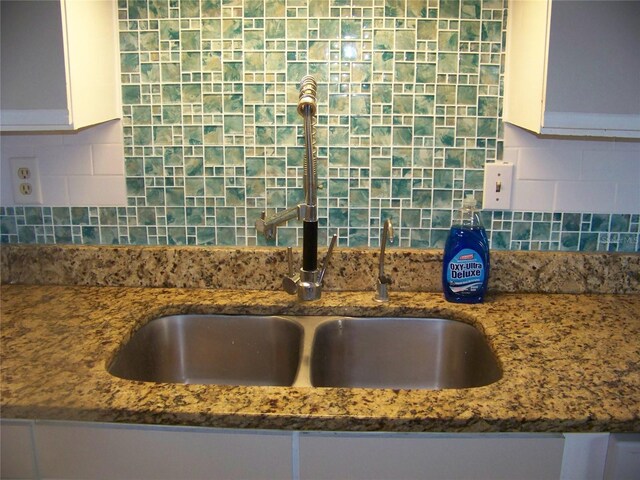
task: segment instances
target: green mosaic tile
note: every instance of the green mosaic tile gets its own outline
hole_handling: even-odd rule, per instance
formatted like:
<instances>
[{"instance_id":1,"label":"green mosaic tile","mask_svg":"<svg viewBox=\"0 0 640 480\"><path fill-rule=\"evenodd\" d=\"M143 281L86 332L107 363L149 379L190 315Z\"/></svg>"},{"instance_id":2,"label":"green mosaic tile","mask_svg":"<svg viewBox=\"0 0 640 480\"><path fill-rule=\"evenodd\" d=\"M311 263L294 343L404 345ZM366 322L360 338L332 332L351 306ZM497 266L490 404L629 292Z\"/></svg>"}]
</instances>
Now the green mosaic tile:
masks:
<instances>
[{"instance_id":1,"label":"green mosaic tile","mask_svg":"<svg viewBox=\"0 0 640 480\"><path fill-rule=\"evenodd\" d=\"M388 179L372 179L371 184L371 198L390 198L391 194L391 181Z\"/></svg>"},{"instance_id":2,"label":"green mosaic tile","mask_svg":"<svg viewBox=\"0 0 640 480\"><path fill-rule=\"evenodd\" d=\"M400 223L400 228L416 228L420 227L420 216L421 214L419 209L403 209L401 222Z\"/></svg>"},{"instance_id":3,"label":"green mosaic tile","mask_svg":"<svg viewBox=\"0 0 640 480\"><path fill-rule=\"evenodd\" d=\"M453 85L438 85L436 89L436 95L435 100L438 105L450 105L455 104L456 100L456 87Z\"/></svg>"},{"instance_id":4,"label":"green mosaic tile","mask_svg":"<svg viewBox=\"0 0 640 480\"><path fill-rule=\"evenodd\" d=\"M437 146L453 146L455 142L455 128L435 128L435 138Z\"/></svg>"},{"instance_id":5,"label":"green mosaic tile","mask_svg":"<svg viewBox=\"0 0 640 480\"><path fill-rule=\"evenodd\" d=\"M610 230L606 230L604 231L619 232L629 232L631 221L631 215L614 214L610 216L610 223L611 227Z\"/></svg>"},{"instance_id":6,"label":"green mosaic tile","mask_svg":"<svg viewBox=\"0 0 640 480\"><path fill-rule=\"evenodd\" d=\"M244 17L264 17L264 0L243 0L244 10Z\"/></svg>"},{"instance_id":7,"label":"green mosaic tile","mask_svg":"<svg viewBox=\"0 0 640 480\"><path fill-rule=\"evenodd\" d=\"M417 27L417 40L436 40L438 32L438 22L435 20L419 20Z\"/></svg>"},{"instance_id":8,"label":"green mosaic tile","mask_svg":"<svg viewBox=\"0 0 640 480\"><path fill-rule=\"evenodd\" d=\"M481 34L481 40L491 42L501 42L502 38L501 32L502 28L502 22L496 21L482 21Z\"/></svg>"},{"instance_id":9,"label":"green mosaic tile","mask_svg":"<svg viewBox=\"0 0 640 480\"><path fill-rule=\"evenodd\" d=\"M224 195L224 179L220 178L205 178L205 196L212 197L219 197Z\"/></svg>"},{"instance_id":10,"label":"green mosaic tile","mask_svg":"<svg viewBox=\"0 0 640 480\"><path fill-rule=\"evenodd\" d=\"M435 83L436 79L436 64L430 64L420 63L416 65L416 82L425 83Z\"/></svg>"},{"instance_id":11,"label":"green mosaic tile","mask_svg":"<svg viewBox=\"0 0 640 480\"><path fill-rule=\"evenodd\" d=\"M388 0L384 2L385 7L384 12L385 17L400 17L404 15L405 9L406 0Z\"/></svg>"},{"instance_id":12,"label":"green mosaic tile","mask_svg":"<svg viewBox=\"0 0 640 480\"><path fill-rule=\"evenodd\" d=\"M428 190L412 189L412 206L416 207L428 209L431 207L432 197L432 190Z\"/></svg>"},{"instance_id":13,"label":"green mosaic tile","mask_svg":"<svg viewBox=\"0 0 640 480\"><path fill-rule=\"evenodd\" d=\"M493 85L497 86L500 82L500 67L496 65L480 65L479 69L480 71L480 76L479 78L480 84L487 85Z\"/></svg>"},{"instance_id":14,"label":"green mosaic tile","mask_svg":"<svg viewBox=\"0 0 640 480\"><path fill-rule=\"evenodd\" d=\"M560 249L563 250L574 251L578 250L580 233L575 233L566 232L561 234L561 238Z\"/></svg>"},{"instance_id":15,"label":"green mosaic tile","mask_svg":"<svg viewBox=\"0 0 640 480\"><path fill-rule=\"evenodd\" d=\"M438 50L443 52L452 51L456 52L457 56L458 46L458 31L440 31L438 34Z\"/></svg>"},{"instance_id":16,"label":"green mosaic tile","mask_svg":"<svg viewBox=\"0 0 640 480\"><path fill-rule=\"evenodd\" d=\"M399 30L396 32L395 45L395 50L416 50L416 34L414 30Z\"/></svg>"},{"instance_id":17,"label":"green mosaic tile","mask_svg":"<svg viewBox=\"0 0 640 480\"><path fill-rule=\"evenodd\" d=\"M475 54L469 54L463 53L459 55L459 73L469 73L474 74L478 71L479 59L479 55Z\"/></svg>"},{"instance_id":18,"label":"green mosaic tile","mask_svg":"<svg viewBox=\"0 0 640 480\"><path fill-rule=\"evenodd\" d=\"M139 48L138 40L139 36L137 32L120 32L119 37L119 47L121 52L132 51L137 51Z\"/></svg>"},{"instance_id":19,"label":"green mosaic tile","mask_svg":"<svg viewBox=\"0 0 640 480\"><path fill-rule=\"evenodd\" d=\"M225 190L225 204L229 206L244 206L245 202L245 192L244 188L238 187L227 187Z\"/></svg>"},{"instance_id":20,"label":"green mosaic tile","mask_svg":"<svg viewBox=\"0 0 640 480\"><path fill-rule=\"evenodd\" d=\"M465 175L464 180L464 184L466 189L480 190L483 188L484 172L481 170L468 170L463 174Z\"/></svg>"},{"instance_id":21,"label":"green mosaic tile","mask_svg":"<svg viewBox=\"0 0 640 480\"><path fill-rule=\"evenodd\" d=\"M52 210L53 223L56 225L67 225L71 224L71 210L67 207L53 207Z\"/></svg>"},{"instance_id":22,"label":"green mosaic tile","mask_svg":"<svg viewBox=\"0 0 640 480\"><path fill-rule=\"evenodd\" d=\"M82 207L70 207L71 217L71 223L74 225L86 225L90 223L89 218L89 213L88 208ZM28 217L29 211L25 209L25 212Z\"/></svg>"},{"instance_id":23,"label":"green mosaic tile","mask_svg":"<svg viewBox=\"0 0 640 480\"><path fill-rule=\"evenodd\" d=\"M262 208L281 209L301 201L302 123L296 108L298 81L309 72L318 79L318 140L322 237L326 241L326 226L339 229L341 246L377 245L380 219L390 216L398 226L399 244L419 248L442 248L448 233L451 213L465 190L481 196L484 162L503 158L501 80L505 8L504 0L397 0L381 3L317 0L302 2L242 0L119 0L123 114L127 149L125 163L128 208L94 207L34 207L0 208L0 242L21 242L246 245L297 245L301 237L299 224L280 228L277 241L265 241L251 227ZM481 214L489 229L492 248L633 251L640 249L640 215L579 214L540 212L487 212Z\"/></svg>"},{"instance_id":24,"label":"green mosaic tile","mask_svg":"<svg viewBox=\"0 0 640 480\"><path fill-rule=\"evenodd\" d=\"M453 192L450 190L443 190L433 189L433 208L450 208L452 204L453 196Z\"/></svg>"},{"instance_id":25,"label":"green mosaic tile","mask_svg":"<svg viewBox=\"0 0 640 480\"><path fill-rule=\"evenodd\" d=\"M579 246L578 250L583 251L598 251L598 234L594 233L588 233L584 232L580 234Z\"/></svg>"},{"instance_id":26,"label":"green mosaic tile","mask_svg":"<svg viewBox=\"0 0 640 480\"><path fill-rule=\"evenodd\" d=\"M411 145L413 138L413 129L408 127L393 127L393 144L397 146L400 145Z\"/></svg>"},{"instance_id":27,"label":"green mosaic tile","mask_svg":"<svg viewBox=\"0 0 640 480\"><path fill-rule=\"evenodd\" d=\"M459 0L439 0L439 18L459 18L460 4Z\"/></svg>"},{"instance_id":28,"label":"green mosaic tile","mask_svg":"<svg viewBox=\"0 0 640 480\"><path fill-rule=\"evenodd\" d=\"M392 198L411 198L411 184L410 180L404 179L397 179L393 178L392 181Z\"/></svg>"},{"instance_id":29,"label":"green mosaic tile","mask_svg":"<svg viewBox=\"0 0 640 480\"><path fill-rule=\"evenodd\" d=\"M407 82L414 83L415 79L416 71L414 63L406 63L396 62L395 67L395 78L396 82Z\"/></svg>"},{"instance_id":30,"label":"green mosaic tile","mask_svg":"<svg viewBox=\"0 0 640 480\"><path fill-rule=\"evenodd\" d=\"M494 118L478 118L478 126L477 133L478 137L495 137L497 133L497 120Z\"/></svg>"},{"instance_id":31,"label":"green mosaic tile","mask_svg":"<svg viewBox=\"0 0 640 480\"><path fill-rule=\"evenodd\" d=\"M452 210L433 210L431 224L432 228L449 228L452 223Z\"/></svg>"},{"instance_id":32,"label":"green mosaic tile","mask_svg":"<svg viewBox=\"0 0 640 480\"><path fill-rule=\"evenodd\" d=\"M434 132L434 122L432 117L414 117L414 134L417 136L432 136Z\"/></svg>"},{"instance_id":33,"label":"green mosaic tile","mask_svg":"<svg viewBox=\"0 0 640 480\"><path fill-rule=\"evenodd\" d=\"M128 105L139 104L141 96L140 93L140 87L136 85L122 85L122 98L123 104Z\"/></svg>"},{"instance_id":34,"label":"green mosaic tile","mask_svg":"<svg viewBox=\"0 0 640 480\"><path fill-rule=\"evenodd\" d=\"M284 19L266 19L265 24L265 37L268 39L284 39L286 31L286 23Z\"/></svg>"},{"instance_id":35,"label":"green mosaic tile","mask_svg":"<svg viewBox=\"0 0 640 480\"><path fill-rule=\"evenodd\" d=\"M453 188L453 170L449 169L441 169L443 170L438 170L434 172L433 184L434 188L445 188L443 189Z\"/></svg>"},{"instance_id":36,"label":"green mosaic tile","mask_svg":"<svg viewBox=\"0 0 640 480\"><path fill-rule=\"evenodd\" d=\"M379 71L394 72L394 57L393 53L389 52L385 52L375 51L373 57L373 65L374 71ZM382 50L381 48L376 50Z\"/></svg>"},{"instance_id":37,"label":"green mosaic tile","mask_svg":"<svg viewBox=\"0 0 640 480\"><path fill-rule=\"evenodd\" d=\"M349 227L368 227L369 223L369 210L364 208L350 208L349 223Z\"/></svg>"},{"instance_id":38,"label":"green mosaic tile","mask_svg":"<svg viewBox=\"0 0 640 480\"><path fill-rule=\"evenodd\" d=\"M349 192L349 203L350 207L369 207L369 189L351 189Z\"/></svg>"}]
</instances>

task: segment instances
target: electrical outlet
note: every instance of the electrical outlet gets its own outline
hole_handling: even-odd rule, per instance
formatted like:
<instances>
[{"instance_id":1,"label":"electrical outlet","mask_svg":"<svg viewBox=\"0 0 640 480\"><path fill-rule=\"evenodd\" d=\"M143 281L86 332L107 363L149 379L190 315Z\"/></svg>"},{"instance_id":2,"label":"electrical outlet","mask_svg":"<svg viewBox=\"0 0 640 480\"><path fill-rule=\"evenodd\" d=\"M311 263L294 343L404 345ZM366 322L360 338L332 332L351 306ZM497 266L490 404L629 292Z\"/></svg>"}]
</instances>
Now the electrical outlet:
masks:
<instances>
[{"instance_id":1,"label":"electrical outlet","mask_svg":"<svg viewBox=\"0 0 640 480\"><path fill-rule=\"evenodd\" d=\"M505 162L496 162L485 164L484 178L483 209L490 210L509 210L511 207L511 193L513 177L513 164Z\"/></svg>"},{"instance_id":2,"label":"electrical outlet","mask_svg":"<svg viewBox=\"0 0 640 480\"><path fill-rule=\"evenodd\" d=\"M43 204L37 157L15 157L10 159L11 163L12 181L14 199L14 203L18 205L39 205Z\"/></svg>"}]
</instances>

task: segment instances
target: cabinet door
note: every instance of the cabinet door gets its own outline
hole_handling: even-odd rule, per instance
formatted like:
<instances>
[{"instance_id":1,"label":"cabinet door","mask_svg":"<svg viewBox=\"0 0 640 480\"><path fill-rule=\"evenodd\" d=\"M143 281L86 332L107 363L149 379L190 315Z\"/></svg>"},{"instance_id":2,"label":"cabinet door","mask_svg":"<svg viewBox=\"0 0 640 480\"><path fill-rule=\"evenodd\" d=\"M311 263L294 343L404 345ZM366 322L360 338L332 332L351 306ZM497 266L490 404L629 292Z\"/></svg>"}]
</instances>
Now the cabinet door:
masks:
<instances>
[{"instance_id":1,"label":"cabinet door","mask_svg":"<svg viewBox=\"0 0 640 480\"><path fill-rule=\"evenodd\" d=\"M551 11L545 107L542 130L582 129L586 132L602 130L626 136L640 131L640 1L553 1Z\"/></svg>"},{"instance_id":2,"label":"cabinet door","mask_svg":"<svg viewBox=\"0 0 640 480\"><path fill-rule=\"evenodd\" d=\"M2 420L0 423L0 479L33 479L37 478L36 465L32 440L32 422L19 420Z\"/></svg>"},{"instance_id":3,"label":"cabinet door","mask_svg":"<svg viewBox=\"0 0 640 480\"><path fill-rule=\"evenodd\" d=\"M422 479L465 478L498 480L503 479L558 479L560 475L564 441L561 435L506 435L406 434L387 435L377 434L300 434L300 479L342 478L357 479Z\"/></svg>"},{"instance_id":4,"label":"cabinet door","mask_svg":"<svg viewBox=\"0 0 640 480\"><path fill-rule=\"evenodd\" d=\"M90 478L147 479L276 479L291 479L291 434L235 430L229 431L206 428L161 427L106 424L46 422L35 424L35 442L41 478L86 479Z\"/></svg>"},{"instance_id":5,"label":"cabinet door","mask_svg":"<svg viewBox=\"0 0 640 480\"><path fill-rule=\"evenodd\" d=\"M1 0L1 13L0 45L2 63L0 89L0 128L4 131L74 130L120 117L120 104L116 5L114 0Z\"/></svg>"},{"instance_id":6,"label":"cabinet door","mask_svg":"<svg viewBox=\"0 0 640 480\"><path fill-rule=\"evenodd\" d=\"M1 67L0 97L2 130L8 130L15 126L39 123L55 125L64 125L70 123L66 79L66 70L61 7L59 1L29 1L3 0L0 4L1 25L0 30Z\"/></svg>"},{"instance_id":7,"label":"cabinet door","mask_svg":"<svg viewBox=\"0 0 640 480\"><path fill-rule=\"evenodd\" d=\"M640 2L620 0L591 0L569 1L545 0L510 0L508 8L504 120L537 133L554 135L640 138L640 30L638 23L640 16Z\"/></svg>"}]
</instances>

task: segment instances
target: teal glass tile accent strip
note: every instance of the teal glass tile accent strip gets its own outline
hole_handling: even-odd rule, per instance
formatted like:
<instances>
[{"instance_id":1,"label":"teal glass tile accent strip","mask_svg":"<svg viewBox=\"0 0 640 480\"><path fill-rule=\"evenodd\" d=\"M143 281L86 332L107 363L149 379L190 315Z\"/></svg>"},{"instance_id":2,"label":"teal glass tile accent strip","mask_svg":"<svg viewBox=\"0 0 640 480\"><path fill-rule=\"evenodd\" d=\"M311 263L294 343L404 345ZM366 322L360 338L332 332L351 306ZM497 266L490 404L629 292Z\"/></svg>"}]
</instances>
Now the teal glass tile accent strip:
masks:
<instances>
[{"instance_id":1,"label":"teal glass tile accent strip","mask_svg":"<svg viewBox=\"0 0 640 480\"><path fill-rule=\"evenodd\" d=\"M295 221L279 229L277 240L268 243L252 227L262 210L283 209L302 200L303 128L296 109L298 83L305 74L313 74L318 82L319 215L321 243L337 232L340 246L378 246L381 223L392 218L399 247L443 248L453 212L467 193L481 200L484 164L502 158L502 89L507 0L404 0L380 1L190 0L118 0L127 207L0 207L0 242L41 243L180 245L300 245L302 227ZM483 212L493 249L597 251L640 251L639 215L530 212Z\"/></svg>"}]
</instances>

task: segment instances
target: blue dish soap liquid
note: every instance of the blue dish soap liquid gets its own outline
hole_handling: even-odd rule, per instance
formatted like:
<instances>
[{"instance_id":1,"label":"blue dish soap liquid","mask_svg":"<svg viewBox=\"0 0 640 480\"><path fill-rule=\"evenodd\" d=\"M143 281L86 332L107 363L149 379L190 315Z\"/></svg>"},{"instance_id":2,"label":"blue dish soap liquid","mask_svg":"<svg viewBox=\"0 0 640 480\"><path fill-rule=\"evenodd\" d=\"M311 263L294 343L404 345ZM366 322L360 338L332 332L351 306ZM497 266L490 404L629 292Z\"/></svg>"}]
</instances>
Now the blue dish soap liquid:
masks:
<instances>
[{"instance_id":1,"label":"blue dish soap liquid","mask_svg":"<svg viewBox=\"0 0 640 480\"><path fill-rule=\"evenodd\" d=\"M449 235L445 245L442 277L444 294L447 301L458 303L479 303L483 301L489 277L490 266L489 249L487 235L476 209L476 202L473 195L467 195L460 210L455 213Z\"/></svg>"}]
</instances>

